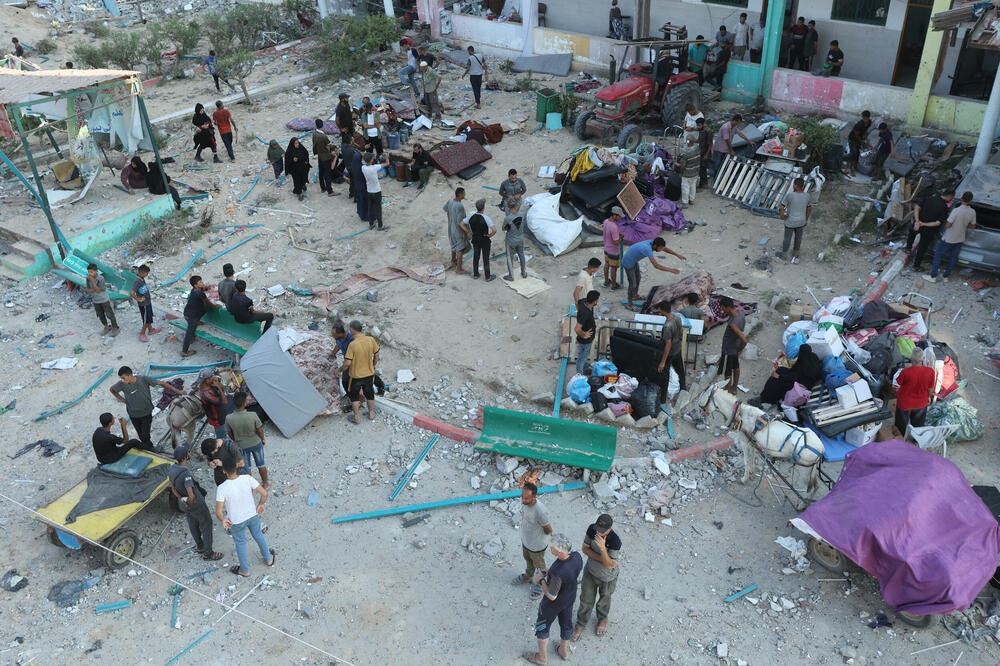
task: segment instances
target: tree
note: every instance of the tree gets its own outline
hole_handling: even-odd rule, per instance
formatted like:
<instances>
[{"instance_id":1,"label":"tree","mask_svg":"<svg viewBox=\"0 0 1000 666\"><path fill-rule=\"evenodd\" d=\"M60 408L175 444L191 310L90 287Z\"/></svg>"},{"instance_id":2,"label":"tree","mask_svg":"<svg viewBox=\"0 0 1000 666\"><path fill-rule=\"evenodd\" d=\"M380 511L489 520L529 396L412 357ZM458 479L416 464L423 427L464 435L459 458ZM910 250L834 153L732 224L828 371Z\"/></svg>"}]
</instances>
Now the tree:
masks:
<instances>
[{"instance_id":1,"label":"tree","mask_svg":"<svg viewBox=\"0 0 1000 666\"><path fill-rule=\"evenodd\" d=\"M188 55L196 49L201 37L201 29L197 21L186 21L176 16L160 23L155 23L150 27L150 31L158 42L170 44L175 52L175 61L174 68L179 71L183 69L183 56Z\"/></svg>"},{"instance_id":2,"label":"tree","mask_svg":"<svg viewBox=\"0 0 1000 666\"><path fill-rule=\"evenodd\" d=\"M229 53L218 59L216 66L216 70L220 77L224 79L237 79L239 83L247 104L251 104L245 81L252 71L255 65L255 58L252 52L244 50L237 50Z\"/></svg>"},{"instance_id":3,"label":"tree","mask_svg":"<svg viewBox=\"0 0 1000 666\"><path fill-rule=\"evenodd\" d=\"M364 62L368 54L397 41L403 32L399 19L388 17L382 14L362 16L339 16L322 20L318 24L316 58L327 73L334 76L358 69Z\"/></svg>"}]
</instances>

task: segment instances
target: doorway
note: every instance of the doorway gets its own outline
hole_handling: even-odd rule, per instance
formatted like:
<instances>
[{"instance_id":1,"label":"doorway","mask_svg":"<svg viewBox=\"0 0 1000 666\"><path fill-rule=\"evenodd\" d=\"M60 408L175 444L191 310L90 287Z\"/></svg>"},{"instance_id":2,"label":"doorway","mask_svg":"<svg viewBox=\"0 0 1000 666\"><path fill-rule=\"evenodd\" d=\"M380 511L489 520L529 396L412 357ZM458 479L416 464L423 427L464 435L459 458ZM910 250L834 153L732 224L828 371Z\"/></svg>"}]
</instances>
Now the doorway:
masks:
<instances>
[{"instance_id":1,"label":"doorway","mask_svg":"<svg viewBox=\"0 0 1000 666\"><path fill-rule=\"evenodd\" d=\"M910 88L914 87L918 72L923 48L932 12L932 5L930 0L909 0L900 37L895 66L892 81L892 85Z\"/></svg>"}]
</instances>

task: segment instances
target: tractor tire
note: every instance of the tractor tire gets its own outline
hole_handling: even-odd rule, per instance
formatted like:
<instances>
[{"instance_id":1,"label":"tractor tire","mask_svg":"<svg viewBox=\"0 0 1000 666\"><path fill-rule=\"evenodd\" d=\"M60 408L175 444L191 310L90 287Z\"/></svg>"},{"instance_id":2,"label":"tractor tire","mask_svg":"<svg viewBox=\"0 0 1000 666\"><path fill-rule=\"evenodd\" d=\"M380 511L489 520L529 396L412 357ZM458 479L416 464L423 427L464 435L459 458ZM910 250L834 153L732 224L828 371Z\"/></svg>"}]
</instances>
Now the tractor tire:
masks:
<instances>
[{"instance_id":1,"label":"tractor tire","mask_svg":"<svg viewBox=\"0 0 1000 666\"><path fill-rule=\"evenodd\" d=\"M625 150L630 153L636 150L642 141L642 130L637 124L628 124L623 127L618 136L617 141L617 146Z\"/></svg>"},{"instance_id":2,"label":"tractor tire","mask_svg":"<svg viewBox=\"0 0 1000 666\"><path fill-rule=\"evenodd\" d=\"M584 140L588 139L586 126L588 122L596 113L592 110L588 110L579 114L574 124L574 132L580 140Z\"/></svg>"},{"instance_id":3,"label":"tractor tire","mask_svg":"<svg viewBox=\"0 0 1000 666\"><path fill-rule=\"evenodd\" d=\"M661 116L666 130L676 125L682 127L687 104L692 104L697 108L701 108L702 96L701 89L697 82L692 80L685 82L670 89L665 97L661 110Z\"/></svg>"}]
</instances>

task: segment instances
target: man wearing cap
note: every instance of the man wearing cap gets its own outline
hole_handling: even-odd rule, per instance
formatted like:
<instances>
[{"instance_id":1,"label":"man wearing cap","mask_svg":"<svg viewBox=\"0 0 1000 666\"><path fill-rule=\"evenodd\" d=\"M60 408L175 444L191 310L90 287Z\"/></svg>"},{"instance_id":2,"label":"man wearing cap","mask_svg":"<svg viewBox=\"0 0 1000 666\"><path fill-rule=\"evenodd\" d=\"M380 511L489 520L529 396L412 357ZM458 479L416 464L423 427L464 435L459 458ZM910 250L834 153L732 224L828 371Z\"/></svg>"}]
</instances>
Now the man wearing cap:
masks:
<instances>
[{"instance_id":1,"label":"man wearing cap","mask_svg":"<svg viewBox=\"0 0 1000 666\"><path fill-rule=\"evenodd\" d=\"M535 627L538 651L523 653L522 657L532 664L547 664L547 648L552 625L558 617L561 639L557 651L563 660L568 660L570 655L569 641L573 632L572 610L577 594L578 580L583 563L580 553L571 550L571 542L563 535L553 535L550 550L556 559L548 570L536 572L532 578L541 588L543 596L539 606Z\"/></svg>"},{"instance_id":2,"label":"man wearing cap","mask_svg":"<svg viewBox=\"0 0 1000 666\"><path fill-rule=\"evenodd\" d=\"M419 64L419 68L421 72L425 97L427 103L433 120L441 120L441 114L438 94L438 90L440 83L440 75L432 68L431 68L426 60L422 60Z\"/></svg>"},{"instance_id":3,"label":"man wearing cap","mask_svg":"<svg viewBox=\"0 0 1000 666\"><path fill-rule=\"evenodd\" d=\"M598 624L596 630L597 636L603 636L606 632L612 596L615 590L618 574L618 560L621 547L621 541L618 535L612 530L613 520L609 514L600 514L594 524L588 526L581 551L587 558L582 575L580 600L575 627L571 641L578 641L588 623L596 602Z\"/></svg>"},{"instance_id":4,"label":"man wearing cap","mask_svg":"<svg viewBox=\"0 0 1000 666\"><path fill-rule=\"evenodd\" d=\"M176 448L173 453L176 463L169 468L168 474L171 485L171 491L178 501L184 505L189 529L196 545L195 552L201 554L203 559L212 561L222 559L223 554L213 550L213 523L205 499L205 491L193 478L187 466L190 460L189 447L183 445Z\"/></svg>"},{"instance_id":5,"label":"man wearing cap","mask_svg":"<svg viewBox=\"0 0 1000 666\"><path fill-rule=\"evenodd\" d=\"M349 102L349 95L345 92L339 93L339 102L335 110L335 121L340 133L341 141L344 144L350 144L353 138L354 128L354 120L352 111Z\"/></svg>"}]
</instances>

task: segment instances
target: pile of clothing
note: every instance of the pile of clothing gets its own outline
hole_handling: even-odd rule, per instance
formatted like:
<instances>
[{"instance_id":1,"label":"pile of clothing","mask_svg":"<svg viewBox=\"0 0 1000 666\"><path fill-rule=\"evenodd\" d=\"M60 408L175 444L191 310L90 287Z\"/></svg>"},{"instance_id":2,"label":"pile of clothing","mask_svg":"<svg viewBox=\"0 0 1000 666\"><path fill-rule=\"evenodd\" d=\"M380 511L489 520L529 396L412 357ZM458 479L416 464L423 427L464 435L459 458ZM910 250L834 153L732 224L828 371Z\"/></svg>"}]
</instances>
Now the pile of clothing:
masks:
<instances>
[{"instance_id":1,"label":"pile of clothing","mask_svg":"<svg viewBox=\"0 0 1000 666\"><path fill-rule=\"evenodd\" d=\"M648 380L639 380L625 373L620 373L614 363L606 359L602 359L594 363L590 376L575 375L567 381L567 393L577 404L591 403L595 413L608 409L617 417L630 413L635 420L648 416L655 417L660 403L660 386Z\"/></svg>"}]
</instances>

